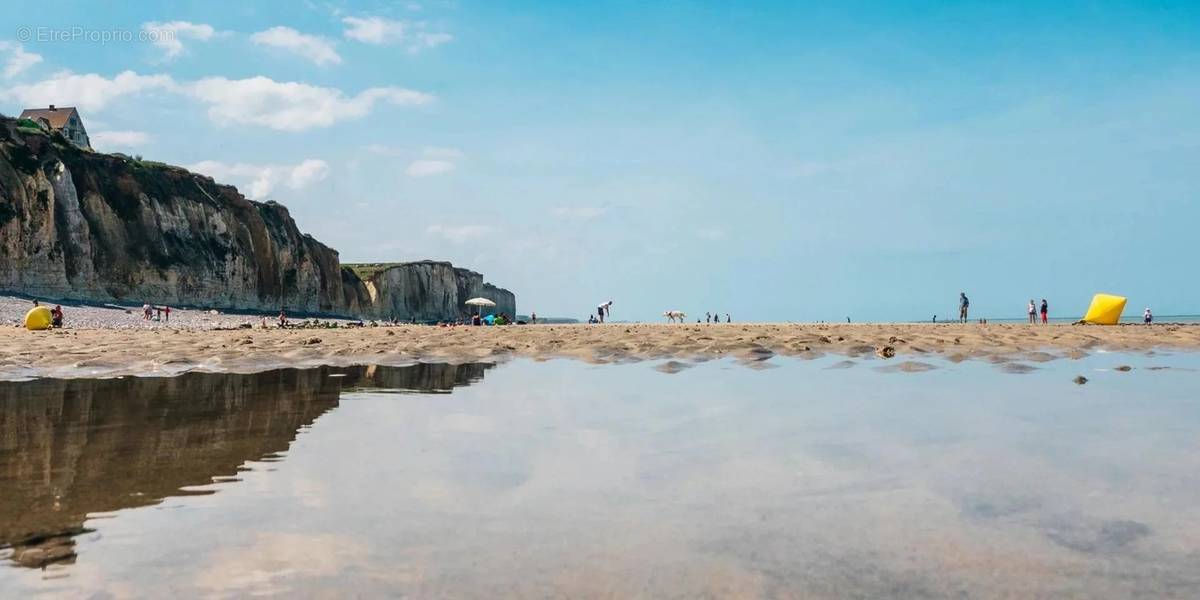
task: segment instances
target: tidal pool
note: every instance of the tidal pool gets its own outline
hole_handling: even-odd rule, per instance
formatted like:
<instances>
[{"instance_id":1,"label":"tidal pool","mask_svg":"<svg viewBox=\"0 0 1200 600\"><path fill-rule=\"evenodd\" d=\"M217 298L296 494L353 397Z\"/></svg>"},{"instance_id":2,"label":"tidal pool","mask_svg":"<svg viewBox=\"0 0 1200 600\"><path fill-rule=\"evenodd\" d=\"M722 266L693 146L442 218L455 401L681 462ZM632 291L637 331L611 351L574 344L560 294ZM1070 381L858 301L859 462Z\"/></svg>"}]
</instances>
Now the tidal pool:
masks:
<instances>
[{"instance_id":1,"label":"tidal pool","mask_svg":"<svg viewBox=\"0 0 1200 600\"><path fill-rule=\"evenodd\" d=\"M0 597L387 596L426 597L1199 597L1200 578L1200 354L1099 354L1075 360L1034 357L1020 365L927 361L928 370L869 358L765 361L753 368L732 361L592 366L569 361L284 370L252 375L193 374L159 379L53 380L0 384Z\"/></svg>"}]
</instances>

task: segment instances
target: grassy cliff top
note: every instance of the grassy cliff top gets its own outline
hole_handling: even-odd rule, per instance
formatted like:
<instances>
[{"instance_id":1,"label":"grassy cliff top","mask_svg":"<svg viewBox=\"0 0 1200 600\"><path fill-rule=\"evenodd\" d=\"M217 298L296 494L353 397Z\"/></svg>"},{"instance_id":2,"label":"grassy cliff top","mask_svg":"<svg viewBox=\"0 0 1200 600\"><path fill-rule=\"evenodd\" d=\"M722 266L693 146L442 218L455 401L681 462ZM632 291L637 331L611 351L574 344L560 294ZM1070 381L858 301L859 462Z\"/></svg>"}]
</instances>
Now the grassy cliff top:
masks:
<instances>
[{"instance_id":1,"label":"grassy cliff top","mask_svg":"<svg viewBox=\"0 0 1200 600\"><path fill-rule=\"evenodd\" d=\"M391 268L417 264L438 264L452 266L449 262L444 261L426 260L418 260L416 261L390 262L384 263L342 263L342 267L350 270L363 281L370 279L375 275L381 272Z\"/></svg>"}]
</instances>

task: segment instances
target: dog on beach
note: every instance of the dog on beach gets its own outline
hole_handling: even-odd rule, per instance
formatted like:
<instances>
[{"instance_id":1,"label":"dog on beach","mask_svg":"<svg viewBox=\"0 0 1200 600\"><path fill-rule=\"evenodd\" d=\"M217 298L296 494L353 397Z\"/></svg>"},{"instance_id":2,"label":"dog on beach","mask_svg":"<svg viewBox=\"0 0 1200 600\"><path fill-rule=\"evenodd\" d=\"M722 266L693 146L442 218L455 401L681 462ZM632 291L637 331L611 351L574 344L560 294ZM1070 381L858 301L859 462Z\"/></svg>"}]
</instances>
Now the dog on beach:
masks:
<instances>
[{"instance_id":1,"label":"dog on beach","mask_svg":"<svg viewBox=\"0 0 1200 600\"><path fill-rule=\"evenodd\" d=\"M663 313L663 316L667 317L670 324L678 320L678 322L682 324L686 315L684 312L676 310L671 310Z\"/></svg>"}]
</instances>

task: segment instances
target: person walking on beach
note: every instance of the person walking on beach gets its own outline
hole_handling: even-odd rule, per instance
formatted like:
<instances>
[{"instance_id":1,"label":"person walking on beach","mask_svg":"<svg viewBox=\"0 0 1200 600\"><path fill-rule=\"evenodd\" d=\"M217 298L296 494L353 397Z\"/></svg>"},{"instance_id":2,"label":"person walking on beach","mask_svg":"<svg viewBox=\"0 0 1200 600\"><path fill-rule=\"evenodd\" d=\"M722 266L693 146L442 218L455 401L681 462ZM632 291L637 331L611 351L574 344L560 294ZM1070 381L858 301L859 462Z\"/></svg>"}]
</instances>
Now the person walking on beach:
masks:
<instances>
[{"instance_id":1,"label":"person walking on beach","mask_svg":"<svg viewBox=\"0 0 1200 600\"><path fill-rule=\"evenodd\" d=\"M1041 301L1040 309L1041 319L1042 324L1048 324L1048 304L1047 300L1043 298Z\"/></svg>"},{"instance_id":2,"label":"person walking on beach","mask_svg":"<svg viewBox=\"0 0 1200 600\"><path fill-rule=\"evenodd\" d=\"M1037 307L1034 300L1030 299L1027 309L1029 322L1031 324L1036 324Z\"/></svg>"},{"instance_id":3,"label":"person walking on beach","mask_svg":"<svg viewBox=\"0 0 1200 600\"><path fill-rule=\"evenodd\" d=\"M729 314L727 312L726 317L726 322L727 324L731 323L731 318Z\"/></svg>"},{"instance_id":4,"label":"person walking on beach","mask_svg":"<svg viewBox=\"0 0 1200 600\"><path fill-rule=\"evenodd\" d=\"M960 292L960 323L966 323L968 318L969 300L965 293L966 292Z\"/></svg>"},{"instance_id":5,"label":"person walking on beach","mask_svg":"<svg viewBox=\"0 0 1200 600\"><path fill-rule=\"evenodd\" d=\"M707 312L706 311L705 323L711 323L712 319L712 317L711 313Z\"/></svg>"},{"instance_id":6,"label":"person walking on beach","mask_svg":"<svg viewBox=\"0 0 1200 600\"><path fill-rule=\"evenodd\" d=\"M1147 325L1151 324L1153 320L1153 316L1151 312L1150 308L1147 307L1144 311L1143 319L1145 324Z\"/></svg>"}]
</instances>

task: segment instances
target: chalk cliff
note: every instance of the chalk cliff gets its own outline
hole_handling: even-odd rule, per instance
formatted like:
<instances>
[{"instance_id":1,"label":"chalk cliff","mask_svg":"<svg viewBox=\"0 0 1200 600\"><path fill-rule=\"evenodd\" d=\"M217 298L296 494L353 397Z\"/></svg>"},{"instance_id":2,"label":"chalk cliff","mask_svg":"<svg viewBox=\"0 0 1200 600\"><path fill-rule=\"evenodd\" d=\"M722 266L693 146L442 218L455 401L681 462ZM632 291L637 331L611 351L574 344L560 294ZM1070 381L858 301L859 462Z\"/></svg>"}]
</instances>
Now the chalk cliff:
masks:
<instances>
[{"instance_id":1,"label":"chalk cliff","mask_svg":"<svg viewBox=\"0 0 1200 600\"><path fill-rule=\"evenodd\" d=\"M470 270L456 267L447 262L418 261L402 263L348 265L348 269L362 282L357 295L357 311L381 319L415 319L422 321L445 319L449 315L464 317L474 313L475 309L465 306L464 301L477 297L487 297L498 304L491 312L515 315L515 295L484 281L481 274Z\"/></svg>"},{"instance_id":2,"label":"chalk cliff","mask_svg":"<svg viewBox=\"0 0 1200 600\"><path fill-rule=\"evenodd\" d=\"M474 295L492 294L508 314L515 314L515 299L510 292L484 283L480 274L429 261L393 264L366 280L341 265L337 251L302 233L283 205L248 200L233 187L216 183L211 178L165 164L79 150L59 136L20 126L12 119L0 119L0 291L67 299L271 311L284 307L293 312L426 320L452 319L470 313L460 302Z\"/></svg>"}]
</instances>

